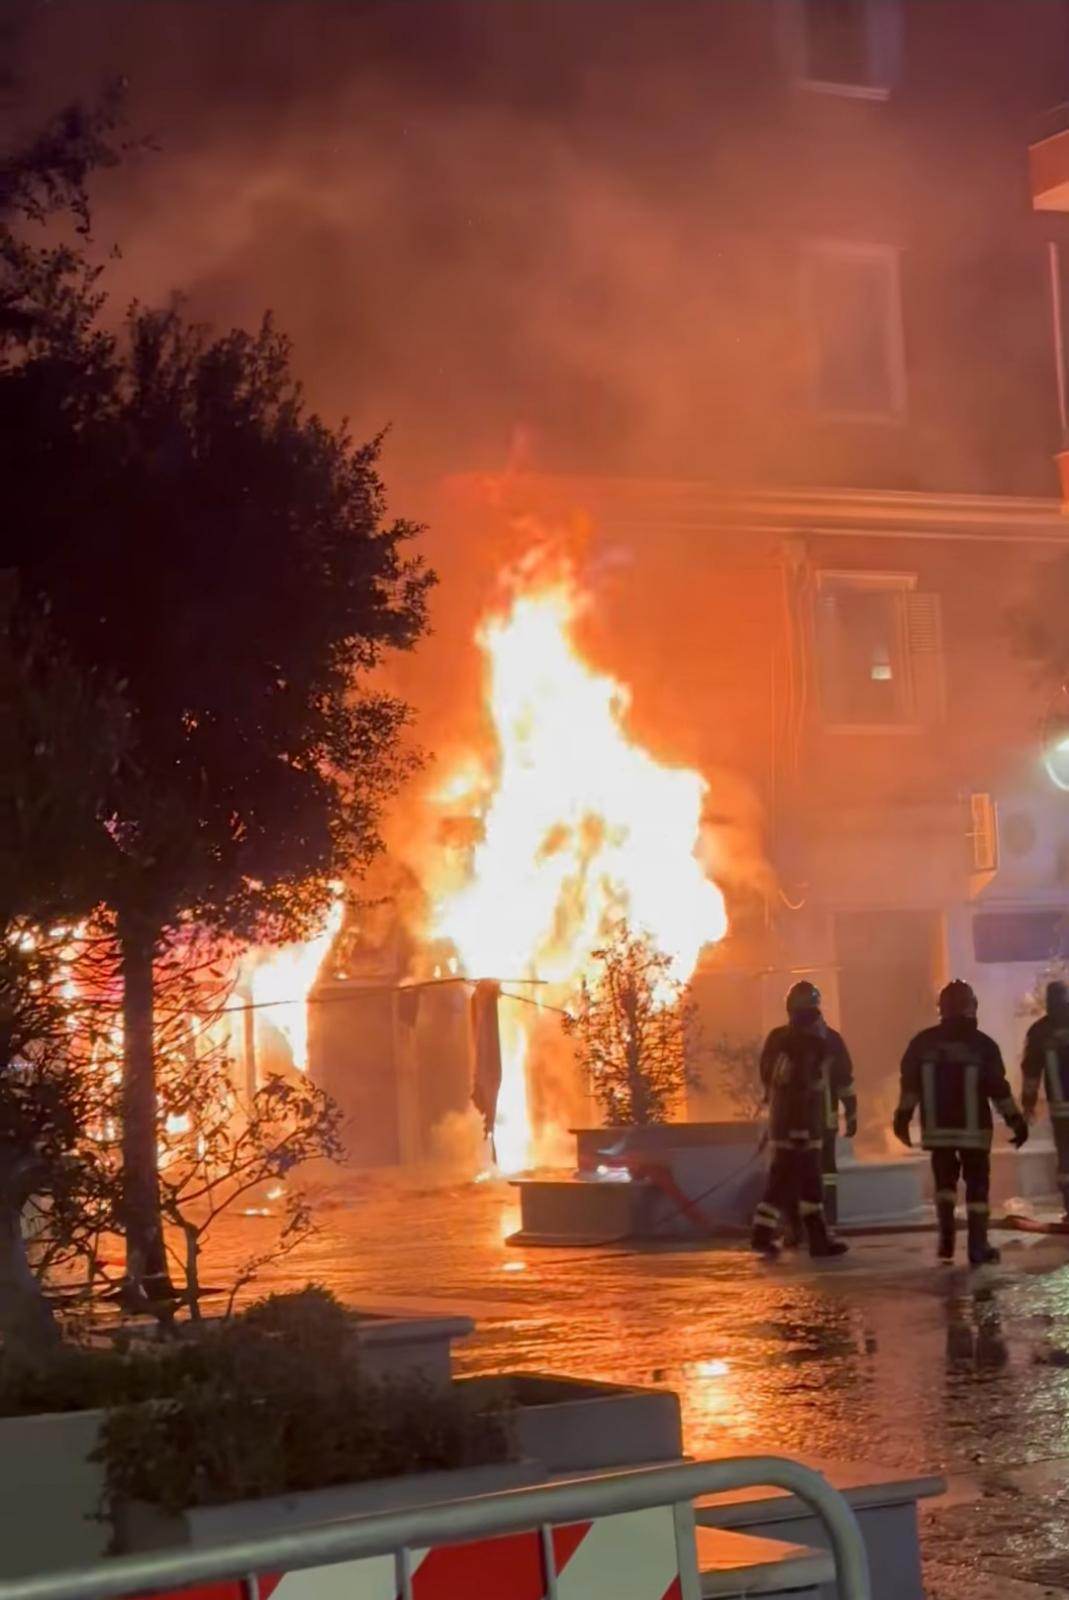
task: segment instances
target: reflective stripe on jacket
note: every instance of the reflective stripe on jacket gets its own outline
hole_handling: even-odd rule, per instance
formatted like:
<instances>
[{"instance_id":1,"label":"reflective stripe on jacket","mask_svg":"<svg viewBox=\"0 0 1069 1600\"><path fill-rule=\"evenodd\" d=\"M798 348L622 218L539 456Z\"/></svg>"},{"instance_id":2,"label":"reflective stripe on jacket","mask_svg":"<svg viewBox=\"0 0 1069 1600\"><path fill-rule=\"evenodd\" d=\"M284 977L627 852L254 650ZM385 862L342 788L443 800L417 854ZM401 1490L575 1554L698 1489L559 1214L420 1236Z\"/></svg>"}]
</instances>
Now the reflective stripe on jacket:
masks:
<instances>
[{"instance_id":1,"label":"reflective stripe on jacket","mask_svg":"<svg viewBox=\"0 0 1069 1600\"><path fill-rule=\"evenodd\" d=\"M1001 1055L996 1042L980 1031L972 1019L950 1019L917 1035L911 1042L902 1060L899 1111L909 1116L920 1107L923 1148L990 1149L993 1134L992 1105L1008 1123L1020 1114L1007 1081Z\"/></svg>"}]
</instances>

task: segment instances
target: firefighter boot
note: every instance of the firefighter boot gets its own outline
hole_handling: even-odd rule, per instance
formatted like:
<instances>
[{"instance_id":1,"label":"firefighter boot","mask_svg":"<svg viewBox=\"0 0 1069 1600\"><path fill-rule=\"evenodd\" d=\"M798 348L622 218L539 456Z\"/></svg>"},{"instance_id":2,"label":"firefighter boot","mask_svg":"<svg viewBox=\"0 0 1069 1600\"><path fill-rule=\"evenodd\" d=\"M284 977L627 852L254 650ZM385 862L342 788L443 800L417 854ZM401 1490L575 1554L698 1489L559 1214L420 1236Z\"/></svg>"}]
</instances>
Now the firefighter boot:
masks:
<instances>
[{"instance_id":1,"label":"firefighter boot","mask_svg":"<svg viewBox=\"0 0 1069 1600\"><path fill-rule=\"evenodd\" d=\"M938 1222L938 1258L940 1262L950 1263L954 1259L956 1227L954 1198L938 1196L936 1201Z\"/></svg>"},{"instance_id":2,"label":"firefighter boot","mask_svg":"<svg viewBox=\"0 0 1069 1600\"><path fill-rule=\"evenodd\" d=\"M988 1242L988 1208L986 1204L982 1206L968 1205L968 1246L969 1262L973 1266L995 1263L1000 1259L1000 1252Z\"/></svg>"},{"instance_id":3,"label":"firefighter boot","mask_svg":"<svg viewBox=\"0 0 1069 1600\"><path fill-rule=\"evenodd\" d=\"M838 1257L847 1253L849 1248L845 1242L829 1233L822 1207L815 1207L809 1210L802 1209L811 1257L818 1258Z\"/></svg>"},{"instance_id":4,"label":"firefighter boot","mask_svg":"<svg viewBox=\"0 0 1069 1600\"><path fill-rule=\"evenodd\" d=\"M1059 1173L1058 1178L1058 1185L1063 1203L1063 1221L1069 1222L1069 1176Z\"/></svg>"},{"instance_id":5,"label":"firefighter boot","mask_svg":"<svg viewBox=\"0 0 1069 1600\"><path fill-rule=\"evenodd\" d=\"M751 1235L751 1250L769 1259L775 1259L779 1254L779 1247L776 1240L776 1234L780 1221L780 1213L778 1209L763 1200L756 1208Z\"/></svg>"}]
</instances>

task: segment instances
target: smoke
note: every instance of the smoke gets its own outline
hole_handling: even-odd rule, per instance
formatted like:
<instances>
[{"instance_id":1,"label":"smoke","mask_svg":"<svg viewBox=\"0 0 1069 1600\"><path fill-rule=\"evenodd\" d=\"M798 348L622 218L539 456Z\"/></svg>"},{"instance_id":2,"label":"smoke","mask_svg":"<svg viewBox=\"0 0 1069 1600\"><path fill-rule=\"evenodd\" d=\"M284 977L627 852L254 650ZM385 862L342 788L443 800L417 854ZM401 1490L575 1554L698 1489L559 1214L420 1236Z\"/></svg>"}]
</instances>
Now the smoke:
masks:
<instances>
[{"instance_id":1,"label":"smoke","mask_svg":"<svg viewBox=\"0 0 1069 1600\"><path fill-rule=\"evenodd\" d=\"M882 482L887 486L1049 492L1054 479L1034 477L1052 440L1051 394L1021 375L1050 368L1037 242L1020 230L1018 183L1006 181L1007 125L992 115L991 4L907 5L911 47L947 64L946 81L887 136L834 143L785 90L791 82L772 0L718 0L715 6L622 0L610 30L602 6L547 0L321 0L303 6L232 0L226 7L173 0L64 0L45 6L21 3L5 123L28 125L73 93L89 93L119 72L128 76L130 126L158 144L98 184L97 240L123 250L107 270L116 305L183 292L195 316L251 324L270 306L291 335L311 399L331 420L346 414L360 436L390 424L389 476L406 501L445 472L479 466L679 475L723 482ZM809 335L801 310L799 245L805 238L856 237L903 247L906 361L925 422L910 433L908 453L868 431L807 426ZM1027 55L999 84L1004 118L1059 98L1045 87L1043 37L1058 8L1025 0ZM960 183L956 152L966 146L997 188ZM929 330L938 326L948 359L946 381L930 366ZM957 267L932 279L924 265L952 247ZM982 326L982 384L966 379Z\"/></svg>"},{"instance_id":2,"label":"smoke","mask_svg":"<svg viewBox=\"0 0 1069 1600\"><path fill-rule=\"evenodd\" d=\"M1012 494L1051 494L1056 436L1043 239L1067 235L1065 218L1028 217L1024 150L1033 113L1062 99L1063 8L1020 0L1009 28L1004 0L905 0L908 74L887 107L802 95L780 50L774 0L619 0L613 7L556 0L329 0L270 5L261 0L56 0L18 4L4 122L29 127L70 96L127 74L131 130L157 142L97 184L95 239L123 250L105 271L116 315L131 296L157 302L180 290L193 316L249 326L270 306L291 337L311 404L365 438L389 423L384 465L394 507L431 523L422 547L441 575L429 641L389 666L391 684L415 705L429 766L388 819L389 846L404 860L424 863L440 844L426 794L466 751L493 757L473 636L502 568L528 547L541 472L698 480L715 486L809 484ZM701 855L730 894L769 894L761 801L782 717L768 663L784 624L767 546L712 539L685 519L631 525L575 493L568 530L597 601L583 623L582 648L593 664L633 687L628 731L659 759L696 768L710 780ZM908 406L900 425L836 425L811 415L810 335L801 307L800 246L810 238L884 243L899 252ZM990 595L1005 591L1004 553L956 549L952 569L924 577L944 595L947 637L965 641L955 669L980 704L999 649ZM998 716L950 729L938 759L958 789L1004 735ZM889 543L859 557L893 571L923 559ZM843 793L866 774L867 756L842 756ZM900 772L873 789L891 803Z\"/></svg>"}]
</instances>

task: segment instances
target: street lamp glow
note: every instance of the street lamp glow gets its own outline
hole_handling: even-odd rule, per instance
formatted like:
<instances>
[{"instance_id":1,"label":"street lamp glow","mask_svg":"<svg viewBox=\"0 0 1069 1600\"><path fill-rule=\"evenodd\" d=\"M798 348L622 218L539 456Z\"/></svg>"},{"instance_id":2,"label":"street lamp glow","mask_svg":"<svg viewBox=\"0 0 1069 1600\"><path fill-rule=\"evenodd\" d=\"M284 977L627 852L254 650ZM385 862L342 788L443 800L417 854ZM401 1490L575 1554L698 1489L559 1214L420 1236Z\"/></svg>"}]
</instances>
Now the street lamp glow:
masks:
<instances>
[{"instance_id":1,"label":"street lamp glow","mask_svg":"<svg viewBox=\"0 0 1069 1600\"><path fill-rule=\"evenodd\" d=\"M1065 736L1048 745L1043 758L1043 763L1048 776L1053 784L1062 792L1069 792L1069 736Z\"/></svg>"}]
</instances>

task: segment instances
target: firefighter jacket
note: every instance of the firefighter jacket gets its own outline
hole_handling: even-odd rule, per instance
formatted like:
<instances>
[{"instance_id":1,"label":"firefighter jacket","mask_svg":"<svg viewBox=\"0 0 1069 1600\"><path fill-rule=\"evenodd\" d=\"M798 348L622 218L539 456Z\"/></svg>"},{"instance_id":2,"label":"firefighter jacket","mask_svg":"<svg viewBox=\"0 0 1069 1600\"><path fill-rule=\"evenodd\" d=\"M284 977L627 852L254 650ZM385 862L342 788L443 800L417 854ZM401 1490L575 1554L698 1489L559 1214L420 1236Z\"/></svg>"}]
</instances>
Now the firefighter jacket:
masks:
<instances>
[{"instance_id":1,"label":"firefighter jacket","mask_svg":"<svg viewBox=\"0 0 1069 1600\"><path fill-rule=\"evenodd\" d=\"M907 1121L920 1106L923 1148L990 1149L993 1133L991 1104L1009 1124L1020 1115L1008 1082L998 1044L979 1030L974 1019L951 1018L914 1036L901 1063L901 1090L898 1115Z\"/></svg>"},{"instance_id":2,"label":"firefighter jacket","mask_svg":"<svg viewBox=\"0 0 1069 1600\"><path fill-rule=\"evenodd\" d=\"M826 1132L838 1130L840 1105L850 1117L857 1114L850 1057L840 1035L821 1021L814 1026L783 1025L771 1031L766 1040L760 1057L760 1076L769 1106L769 1138L773 1148L820 1148Z\"/></svg>"},{"instance_id":3,"label":"firefighter jacket","mask_svg":"<svg viewBox=\"0 0 1069 1600\"><path fill-rule=\"evenodd\" d=\"M1038 1100L1041 1081L1045 1087L1051 1120L1069 1120L1069 1019L1056 1018L1048 1013L1032 1024L1027 1033L1022 1062L1022 1102L1027 1115L1034 1111Z\"/></svg>"}]
</instances>

